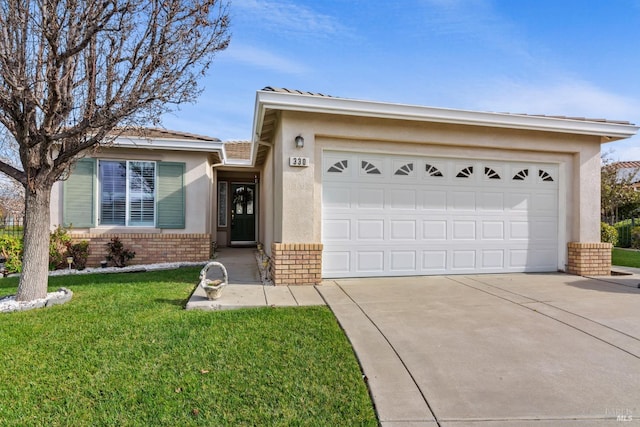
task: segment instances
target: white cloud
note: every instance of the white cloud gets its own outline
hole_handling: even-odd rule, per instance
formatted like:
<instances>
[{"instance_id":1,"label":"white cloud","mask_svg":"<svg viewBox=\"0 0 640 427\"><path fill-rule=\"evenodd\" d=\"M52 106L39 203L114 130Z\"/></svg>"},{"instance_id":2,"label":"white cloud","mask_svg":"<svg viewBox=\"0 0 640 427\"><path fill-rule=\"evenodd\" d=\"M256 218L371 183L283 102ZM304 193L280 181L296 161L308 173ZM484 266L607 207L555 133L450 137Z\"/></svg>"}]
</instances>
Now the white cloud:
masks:
<instances>
[{"instance_id":1,"label":"white cloud","mask_svg":"<svg viewBox=\"0 0 640 427\"><path fill-rule=\"evenodd\" d=\"M620 120L638 123L640 108L640 102L636 99L610 92L588 82L576 80L564 80L545 84L539 84L509 81L503 81L470 95L473 96L473 101L468 98L469 104L475 104L472 108L484 110L515 113L557 115L598 119ZM603 145L602 152L610 152L612 160L623 161L640 160L640 135L632 138Z\"/></svg>"},{"instance_id":2,"label":"white cloud","mask_svg":"<svg viewBox=\"0 0 640 427\"><path fill-rule=\"evenodd\" d=\"M269 51L241 44L232 43L225 53L225 57L243 63L256 67L274 71L286 74L302 74L310 71L305 65Z\"/></svg>"},{"instance_id":3,"label":"white cloud","mask_svg":"<svg viewBox=\"0 0 640 427\"><path fill-rule=\"evenodd\" d=\"M231 7L236 7L245 13L248 13L260 21L260 25L281 33L294 33L298 35L311 36L316 37L326 35L344 34L346 30L334 17L316 12L310 8L285 1L255 0L236 0Z\"/></svg>"},{"instance_id":4,"label":"white cloud","mask_svg":"<svg viewBox=\"0 0 640 427\"><path fill-rule=\"evenodd\" d=\"M599 118L634 121L634 117L640 110L640 104L637 100L607 91L588 82L577 80L563 80L555 82L538 84L510 81L497 82L484 90L482 94L473 94L478 108L518 113L577 116L592 118Z\"/></svg>"}]
</instances>

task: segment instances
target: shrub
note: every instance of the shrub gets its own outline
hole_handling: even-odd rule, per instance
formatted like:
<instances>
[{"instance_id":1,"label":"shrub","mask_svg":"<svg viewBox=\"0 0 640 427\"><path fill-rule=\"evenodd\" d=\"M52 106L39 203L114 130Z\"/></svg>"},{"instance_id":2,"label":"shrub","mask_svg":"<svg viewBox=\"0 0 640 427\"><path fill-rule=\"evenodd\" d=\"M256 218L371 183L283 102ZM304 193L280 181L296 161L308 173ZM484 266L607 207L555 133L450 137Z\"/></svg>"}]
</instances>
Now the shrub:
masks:
<instances>
[{"instance_id":1,"label":"shrub","mask_svg":"<svg viewBox=\"0 0 640 427\"><path fill-rule=\"evenodd\" d=\"M49 253L49 270L58 269L63 269L68 267L66 260L68 247L71 243L71 238L66 227L59 226L50 234Z\"/></svg>"},{"instance_id":2,"label":"shrub","mask_svg":"<svg viewBox=\"0 0 640 427\"><path fill-rule=\"evenodd\" d=\"M22 272L23 242L21 238L9 235L0 235L0 255L6 259L5 264L5 268L10 272Z\"/></svg>"},{"instance_id":3,"label":"shrub","mask_svg":"<svg viewBox=\"0 0 640 427\"><path fill-rule=\"evenodd\" d=\"M112 262L115 267L125 267L127 262L135 257L135 252L129 250L125 248L123 244L118 237L113 237L110 242L106 244L107 248L107 253L106 260Z\"/></svg>"},{"instance_id":4,"label":"shrub","mask_svg":"<svg viewBox=\"0 0 640 427\"><path fill-rule=\"evenodd\" d=\"M89 254L89 241L81 241L81 242L74 244L69 243L67 246L67 250L68 256L73 257L73 263L77 270L82 270L86 268L86 265Z\"/></svg>"},{"instance_id":5,"label":"shrub","mask_svg":"<svg viewBox=\"0 0 640 427\"><path fill-rule=\"evenodd\" d=\"M635 226L631 231L631 247L635 249L640 249L640 226Z\"/></svg>"},{"instance_id":6,"label":"shrub","mask_svg":"<svg viewBox=\"0 0 640 427\"><path fill-rule=\"evenodd\" d=\"M614 247L618 241L618 231L615 227L604 222L601 222L601 242L611 243Z\"/></svg>"}]
</instances>

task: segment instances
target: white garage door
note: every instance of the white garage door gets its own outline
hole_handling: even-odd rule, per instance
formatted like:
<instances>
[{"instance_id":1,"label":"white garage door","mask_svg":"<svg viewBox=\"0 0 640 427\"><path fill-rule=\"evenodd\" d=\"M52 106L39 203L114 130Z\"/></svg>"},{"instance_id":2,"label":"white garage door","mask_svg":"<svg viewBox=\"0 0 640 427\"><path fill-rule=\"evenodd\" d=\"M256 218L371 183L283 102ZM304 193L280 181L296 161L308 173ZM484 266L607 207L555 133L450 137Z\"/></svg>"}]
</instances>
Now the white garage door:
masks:
<instances>
[{"instance_id":1,"label":"white garage door","mask_svg":"<svg viewBox=\"0 0 640 427\"><path fill-rule=\"evenodd\" d=\"M558 270L558 166L554 164L534 164L528 163L379 155L328 151L323 155L323 207L322 212L323 276L327 278L350 277L553 271Z\"/></svg>"}]
</instances>

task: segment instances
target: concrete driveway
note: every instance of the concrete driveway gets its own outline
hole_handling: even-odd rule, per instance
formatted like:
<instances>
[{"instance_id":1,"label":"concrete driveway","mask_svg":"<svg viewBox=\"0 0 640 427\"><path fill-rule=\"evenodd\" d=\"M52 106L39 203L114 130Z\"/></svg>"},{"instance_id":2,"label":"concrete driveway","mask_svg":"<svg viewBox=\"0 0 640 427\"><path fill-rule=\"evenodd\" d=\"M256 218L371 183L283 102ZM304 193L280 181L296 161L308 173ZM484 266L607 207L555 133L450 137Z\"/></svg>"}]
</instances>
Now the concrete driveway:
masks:
<instances>
[{"instance_id":1,"label":"concrete driveway","mask_svg":"<svg viewBox=\"0 0 640 427\"><path fill-rule=\"evenodd\" d=\"M353 345L367 378L379 418L384 427L401 426L570 426L628 425L640 422L640 288L640 276L629 276L618 284L601 280L561 274L508 274L500 275L358 279L325 281L318 289L334 312Z\"/></svg>"}]
</instances>

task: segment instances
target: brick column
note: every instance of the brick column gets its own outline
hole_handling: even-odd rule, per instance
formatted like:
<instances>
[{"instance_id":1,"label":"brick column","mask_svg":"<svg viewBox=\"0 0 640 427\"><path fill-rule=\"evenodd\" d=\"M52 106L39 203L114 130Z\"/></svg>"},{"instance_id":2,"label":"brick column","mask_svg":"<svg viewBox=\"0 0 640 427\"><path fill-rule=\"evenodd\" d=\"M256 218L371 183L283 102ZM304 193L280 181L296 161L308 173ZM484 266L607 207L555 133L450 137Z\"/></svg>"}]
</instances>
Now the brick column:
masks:
<instances>
[{"instance_id":1,"label":"brick column","mask_svg":"<svg viewBox=\"0 0 640 427\"><path fill-rule=\"evenodd\" d=\"M570 242L568 245L568 258L567 273L572 274L585 276L586 275L611 275L611 255L612 245L609 243L594 243Z\"/></svg>"},{"instance_id":2,"label":"brick column","mask_svg":"<svg viewBox=\"0 0 640 427\"><path fill-rule=\"evenodd\" d=\"M270 267L271 277L274 285L315 285L320 283L322 278L322 253L323 245L319 243L273 243L271 249L271 263Z\"/></svg>"}]
</instances>

